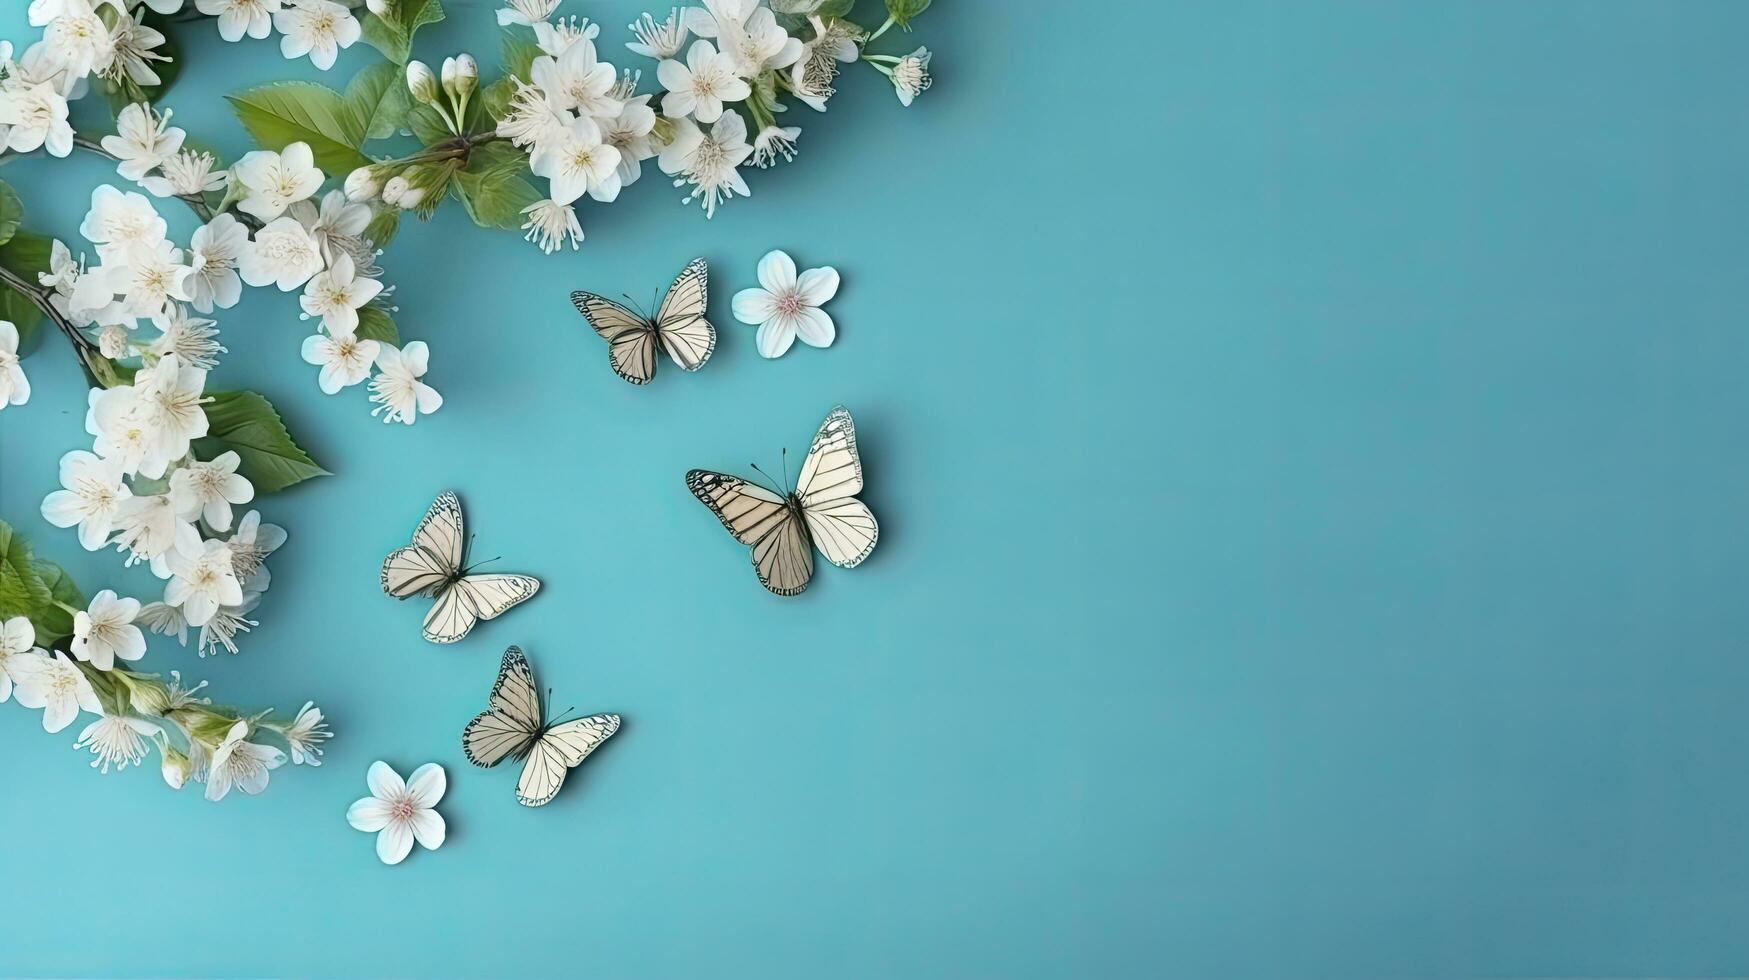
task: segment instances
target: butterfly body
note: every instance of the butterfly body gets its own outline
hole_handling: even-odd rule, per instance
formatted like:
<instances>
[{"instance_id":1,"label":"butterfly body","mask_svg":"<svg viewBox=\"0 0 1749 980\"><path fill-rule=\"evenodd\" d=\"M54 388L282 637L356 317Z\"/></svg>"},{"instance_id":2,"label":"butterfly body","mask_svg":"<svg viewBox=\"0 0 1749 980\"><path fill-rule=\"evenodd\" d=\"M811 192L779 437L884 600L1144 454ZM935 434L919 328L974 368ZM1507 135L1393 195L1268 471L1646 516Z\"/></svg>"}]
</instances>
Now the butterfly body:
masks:
<instances>
[{"instance_id":1,"label":"butterfly body","mask_svg":"<svg viewBox=\"0 0 1749 980\"><path fill-rule=\"evenodd\" d=\"M583 290L571 293L572 302L597 334L609 343L610 366L622 379L637 385L647 384L655 376L658 347L683 370L695 371L702 367L714 351L717 333L705 317L708 303L708 266L701 257L688 263L662 298L653 315L645 315L615 301Z\"/></svg>"},{"instance_id":2,"label":"butterfly body","mask_svg":"<svg viewBox=\"0 0 1749 980\"><path fill-rule=\"evenodd\" d=\"M878 524L868 507L855 497L864 486L854 424L849 412L840 405L829 414L814 438L792 491L775 491L740 477L699 469L687 472L688 489L713 512L733 537L750 548L753 566L763 587L777 595L792 596L804 591L812 577L814 550L839 567L853 568L868 557L878 540Z\"/></svg>"},{"instance_id":3,"label":"butterfly body","mask_svg":"<svg viewBox=\"0 0 1749 980\"><path fill-rule=\"evenodd\" d=\"M525 767L517 785L517 801L528 807L542 806L555 797L568 772L619 730L621 720L618 714L600 714L568 721L548 723L528 660L518 647L507 649L485 710L468 723L462 734L464 753L471 763L486 769L508 759L522 761Z\"/></svg>"},{"instance_id":4,"label":"butterfly body","mask_svg":"<svg viewBox=\"0 0 1749 980\"><path fill-rule=\"evenodd\" d=\"M381 568L380 583L385 593L402 600L418 596L436 599L421 628L425 639L435 643L453 643L465 637L479 620L494 618L537 593L541 583L531 576L508 574L472 574L465 565L467 542L459 498L448 490L436 499L414 532L412 543L387 555Z\"/></svg>"}]
</instances>

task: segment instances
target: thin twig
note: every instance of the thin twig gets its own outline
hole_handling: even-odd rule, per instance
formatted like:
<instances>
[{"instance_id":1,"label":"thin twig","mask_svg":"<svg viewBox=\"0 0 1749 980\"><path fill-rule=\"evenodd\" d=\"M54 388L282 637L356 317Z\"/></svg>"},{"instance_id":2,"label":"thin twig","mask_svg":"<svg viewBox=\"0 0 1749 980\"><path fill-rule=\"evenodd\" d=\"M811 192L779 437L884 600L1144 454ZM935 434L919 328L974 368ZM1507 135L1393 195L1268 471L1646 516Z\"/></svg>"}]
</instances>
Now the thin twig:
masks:
<instances>
[{"instance_id":1,"label":"thin twig","mask_svg":"<svg viewBox=\"0 0 1749 980\"><path fill-rule=\"evenodd\" d=\"M99 373L98 365L109 366L99 347L83 335L65 315L51 303L50 292L37 285L30 283L9 269L0 265L0 282L29 299L69 340L73 345L75 353L93 386L102 387L100 379L106 372Z\"/></svg>"}]
</instances>

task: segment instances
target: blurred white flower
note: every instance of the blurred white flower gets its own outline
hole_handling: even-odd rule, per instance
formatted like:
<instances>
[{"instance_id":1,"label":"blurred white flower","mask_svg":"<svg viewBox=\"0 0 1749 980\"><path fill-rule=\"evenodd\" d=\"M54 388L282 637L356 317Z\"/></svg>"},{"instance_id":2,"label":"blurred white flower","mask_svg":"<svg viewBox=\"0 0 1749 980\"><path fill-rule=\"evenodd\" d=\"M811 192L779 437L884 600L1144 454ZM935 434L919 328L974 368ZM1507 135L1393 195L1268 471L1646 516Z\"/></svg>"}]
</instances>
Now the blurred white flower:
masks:
<instances>
[{"instance_id":1,"label":"blurred white flower","mask_svg":"<svg viewBox=\"0 0 1749 980\"><path fill-rule=\"evenodd\" d=\"M691 115L700 123L709 124L724 116L724 102L741 102L752 92L747 82L736 74L735 60L728 55L719 53L710 41L700 40L694 42L688 50L685 64L673 59L664 59L657 67L657 78L666 91L662 101L662 111L665 116L678 119Z\"/></svg>"},{"instance_id":2,"label":"blurred white flower","mask_svg":"<svg viewBox=\"0 0 1749 980\"><path fill-rule=\"evenodd\" d=\"M308 700L298 712L291 725L282 730L281 734L287 741L293 763L297 765L321 766L321 743L332 737L332 732L328 730L322 711Z\"/></svg>"},{"instance_id":3,"label":"blurred white flower","mask_svg":"<svg viewBox=\"0 0 1749 980\"><path fill-rule=\"evenodd\" d=\"M593 41L599 34L599 25L590 23L585 17L580 24L575 16L567 19L563 18L551 23L541 22L532 25L536 40L536 46L547 55L558 56L580 41Z\"/></svg>"},{"instance_id":4,"label":"blurred white flower","mask_svg":"<svg viewBox=\"0 0 1749 980\"><path fill-rule=\"evenodd\" d=\"M171 115L170 110L158 115L147 103L134 103L123 108L116 118L117 134L104 136L101 141L102 149L118 158L117 170L121 177L140 182L149 171L162 165L180 149L186 134L182 129L167 125Z\"/></svg>"},{"instance_id":5,"label":"blurred white flower","mask_svg":"<svg viewBox=\"0 0 1749 980\"><path fill-rule=\"evenodd\" d=\"M106 69L114 59L114 49L110 31L95 11L95 5L88 0L62 0L60 12L46 23L42 41L43 48L52 62L64 68L72 78L81 78Z\"/></svg>"},{"instance_id":6,"label":"blurred white flower","mask_svg":"<svg viewBox=\"0 0 1749 980\"><path fill-rule=\"evenodd\" d=\"M62 731L75 720L81 709L94 713L101 713L101 705L93 689L81 670L60 650L51 655L36 649L7 658L6 667L16 685L14 693L19 704L25 707L44 710L42 722L44 730L52 733Z\"/></svg>"},{"instance_id":7,"label":"blurred white flower","mask_svg":"<svg viewBox=\"0 0 1749 980\"><path fill-rule=\"evenodd\" d=\"M26 653L34 648L35 638L34 627L28 617L18 616L0 622L0 704L9 699L13 689L12 677L7 668L12 658Z\"/></svg>"},{"instance_id":8,"label":"blurred white flower","mask_svg":"<svg viewBox=\"0 0 1749 980\"><path fill-rule=\"evenodd\" d=\"M382 863L399 864L410 852L415 840L426 849L435 850L444 842L446 831L444 819L434 810L448 788L443 768L435 763L422 764L406 782L384 761L372 763L367 775L367 785L372 795L353 802L347 813L348 824L361 831L377 833L376 852Z\"/></svg>"},{"instance_id":9,"label":"blurred white flower","mask_svg":"<svg viewBox=\"0 0 1749 980\"><path fill-rule=\"evenodd\" d=\"M112 765L119 770L140 762L149 752L149 740L162 732L160 726L136 717L103 714L99 719L84 728L74 745L74 749L87 748L96 756L90 765L106 775Z\"/></svg>"},{"instance_id":10,"label":"blurred white flower","mask_svg":"<svg viewBox=\"0 0 1749 980\"><path fill-rule=\"evenodd\" d=\"M359 339L352 331L330 335L316 334L306 338L302 346L302 357L306 362L320 367L318 379L319 387L324 393L333 394L367 379L380 350L379 344L376 340Z\"/></svg>"},{"instance_id":11,"label":"blurred white flower","mask_svg":"<svg viewBox=\"0 0 1749 980\"><path fill-rule=\"evenodd\" d=\"M175 634L180 644L186 647L188 624L180 609L166 604L161 601L156 601L143 606L136 620L141 625L159 635L167 636ZM173 671L173 677L178 673Z\"/></svg>"},{"instance_id":12,"label":"blurred white flower","mask_svg":"<svg viewBox=\"0 0 1749 980\"><path fill-rule=\"evenodd\" d=\"M210 461L193 461L185 463L172 472L170 477L169 494L179 513L186 520L203 519L212 530L221 533L230 530L233 516L232 506L246 504L254 499L254 489L249 480L237 472L241 459L236 451L226 451Z\"/></svg>"},{"instance_id":13,"label":"blurred white flower","mask_svg":"<svg viewBox=\"0 0 1749 980\"><path fill-rule=\"evenodd\" d=\"M196 9L201 13L216 16L219 33L223 40L230 42L240 41L245 34L254 39L265 39L271 34L273 15L281 10L281 0L195 0Z\"/></svg>"},{"instance_id":14,"label":"blurred white flower","mask_svg":"<svg viewBox=\"0 0 1749 980\"><path fill-rule=\"evenodd\" d=\"M521 228L526 230L525 240L533 242L549 255L561 247L568 239L573 250L577 249L584 236L574 208L569 205L561 205L550 199L544 199L523 209L521 213L528 216Z\"/></svg>"},{"instance_id":15,"label":"blurred white flower","mask_svg":"<svg viewBox=\"0 0 1749 980\"><path fill-rule=\"evenodd\" d=\"M792 160L796 154L795 142L801 133L800 127L782 127L771 125L763 128L754 140L751 160L757 167L768 168L774 164L780 155L785 162Z\"/></svg>"},{"instance_id":16,"label":"blurred white flower","mask_svg":"<svg viewBox=\"0 0 1749 980\"><path fill-rule=\"evenodd\" d=\"M618 150L620 155L617 171L621 188L634 183L641 175L641 162L656 156L656 151L651 137L656 121L656 114L648 105L650 96L646 94L628 100L614 118L597 120L601 128L602 141Z\"/></svg>"},{"instance_id":17,"label":"blurred white flower","mask_svg":"<svg viewBox=\"0 0 1749 980\"><path fill-rule=\"evenodd\" d=\"M193 196L224 189L228 181L228 171L214 169L216 161L211 152L184 150L165 159L161 166L161 174L144 176L138 183L156 197Z\"/></svg>"},{"instance_id":18,"label":"blurred white flower","mask_svg":"<svg viewBox=\"0 0 1749 980\"><path fill-rule=\"evenodd\" d=\"M184 284L191 303L198 312L209 313L215 307L230 308L240 300L242 286L237 270L242 257L251 248L247 226L228 213L221 213L193 233L190 250L193 273Z\"/></svg>"},{"instance_id":19,"label":"blurred white flower","mask_svg":"<svg viewBox=\"0 0 1749 980\"><path fill-rule=\"evenodd\" d=\"M919 47L912 53L901 58L892 67L891 78L898 98L902 105L909 107L917 95L928 89L932 81L929 68L932 53L925 47Z\"/></svg>"},{"instance_id":20,"label":"blurred white flower","mask_svg":"<svg viewBox=\"0 0 1749 980\"><path fill-rule=\"evenodd\" d=\"M318 318L323 329L333 336L350 336L356 332L360 323L358 312L382 291L382 284L376 280L356 276L353 261L348 254L340 253L329 268L310 279L300 300L304 318Z\"/></svg>"},{"instance_id":21,"label":"blurred white flower","mask_svg":"<svg viewBox=\"0 0 1749 980\"><path fill-rule=\"evenodd\" d=\"M314 164L312 150L306 142L293 142L279 152L259 150L246 153L232 168L231 175L247 192L237 208L266 222L278 218L294 203L307 199L319 189L325 177Z\"/></svg>"},{"instance_id":22,"label":"blurred white flower","mask_svg":"<svg viewBox=\"0 0 1749 980\"><path fill-rule=\"evenodd\" d=\"M283 291L290 291L301 287L323 268L319 245L304 226L294 218L287 216L275 219L257 232L252 242L243 251L239 260L239 271L244 282L252 286L264 286L274 282Z\"/></svg>"},{"instance_id":23,"label":"blurred white flower","mask_svg":"<svg viewBox=\"0 0 1749 980\"><path fill-rule=\"evenodd\" d=\"M239 521L236 532L225 542L232 553L233 570L246 593L263 593L270 587L271 575L264 560L286 542L288 536L284 529L276 525L262 522L258 511L251 510Z\"/></svg>"},{"instance_id":24,"label":"blurred white flower","mask_svg":"<svg viewBox=\"0 0 1749 980\"><path fill-rule=\"evenodd\" d=\"M158 479L170 463L187 455L192 440L207 435L209 424L203 407L206 370L182 362L178 356L172 354L162 358L154 366L138 371L132 387L138 398L136 408L147 432L146 453L139 466L139 472L149 478Z\"/></svg>"},{"instance_id":25,"label":"blurred white flower","mask_svg":"<svg viewBox=\"0 0 1749 980\"><path fill-rule=\"evenodd\" d=\"M308 54L313 65L324 71L332 67L340 49L348 48L361 37L361 26L349 9L330 0L289 0L291 6L273 15L274 26L283 34L281 45L282 55L289 60Z\"/></svg>"},{"instance_id":26,"label":"blurred white flower","mask_svg":"<svg viewBox=\"0 0 1749 980\"><path fill-rule=\"evenodd\" d=\"M362 203L373 200L380 194L381 186L371 167L365 166L356 168L347 175L342 192L349 201Z\"/></svg>"},{"instance_id":27,"label":"blurred white flower","mask_svg":"<svg viewBox=\"0 0 1749 980\"><path fill-rule=\"evenodd\" d=\"M62 528L77 526L79 542L87 551L95 551L104 546L115 526L121 505L133 495L124 481L122 465L119 460L107 460L81 449L64 454L59 463L59 478L63 489L47 494L41 505L41 514L50 524Z\"/></svg>"},{"instance_id":28,"label":"blurred white flower","mask_svg":"<svg viewBox=\"0 0 1749 980\"><path fill-rule=\"evenodd\" d=\"M370 205L351 201L346 191L337 189L324 195L319 205L310 199L292 205L290 211L305 227L317 243L324 262L332 267L338 256L351 253L370 223L372 215Z\"/></svg>"},{"instance_id":29,"label":"blurred white flower","mask_svg":"<svg viewBox=\"0 0 1749 980\"><path fill-rule=\"evenodd\" d=\"M440 394L421 380L427 370L428 348L423 341L414 341L399 349L388 343L380 344L377 359L378 374L370 381L370 400L378 405L371 415L382 414L385 423L399 422L412 426L419 414L431 414L442 406Z\"/></svg>"},{"instance_id":30,"label":"blurred white flower","mask_svg":"<svg viewBox=\"0 0 1749 980\"><path fill-rule=\"evenodd\" d=\"M153 323L162 332L146 348L148 355L160 359L171 354L176 354L183 363L208 371L216 365L218 354L229 352L217 340L216 321L188 316L185 306L173 303L163 312L153 317Z\"/></svg>"},{"instance_id":31,"label":"blurred white flower","mask_svg":"<svg viewBox=\"0 0 1749 980\"><path fill-rule=\"evenodd\" d=\"M534 26L547 21L559 4L560 0L505 0L507 6L495 11L497 22L500 26L513 25Z\"/></svg>"},{"instance_id":32,"label":"blurred white flower","mask_svg":"<svg viewBox=\"0 0 1749 980\"><path fill-rule=\"evenodd\" d=\"M57 157L67 157L73 148L73 132L68 119L69 106L66 97L50 82L29 83L20 78L15 85L0 89L0 128L5 130L6 137L5 148L23 153L46 147L50 154Z\"/></svg>"},{"instance_id":33,"label":"blurred white flower","mask_svg":"<svg viewBox=\"0 0 1749 980\"><path fill-rule=\"evenodd\" d=\"M733 59L736 72L743 78L752 79L769 69L780 69L790 66L804 55L804 45L800 40L792 37L778 25L773 11L752 0L706 0L706 5L713 13L718 41L723 52Z\"/></svg>"},{"instance_id":34,"label":"blurred white flower","mask_svg":"<svg viewBox=\"0 0 1749 980\"><path fill-rule=\"evenodd\" d=\"M223 741L213 752L208 768L205 798L211 801L221 800L234 788L248 795L258 794L268 785L270 772L284 764L287 755L279 749L247 741L250 723L246 720L237 720Z\"/></svg>"},{"instance_id":35,"label":"blurred white flower","mask_svg":"<svg viewBox=\"0 0 1749 980\"><path fill-rule=\"evenodd\" d=\"M638 40L626 44L627 48L635 53L658 60L672 58L682 50L688 35L684 20L678 8L672 8L664 21L657 22L651 14L645 13L628 27Z\"/></svg>"},{"instance_id":36,"label":"blurred white flower","mask_svg":"<svg viewBox=\"0 0 1749 980\"><path fill-rule=\"evenodd\" d=\"M245 617L259 605L260 593L245 592L242 601L237 605L220 607L210 620L200 627L197 643L197 652L200 657L215 655L221 646L228 654L235 655L239 652L234 638L238 632L248 632L260 623Z\"/></svg>"},{"instance_id":37,"label":"blurred white flower","mask_svg":"<svg viewBox=\"0 0 1749 980\"><path fill-rule=\"evenodd\" d=\"M91 205L79 229L82 236L96 245L99 256L106 263L113 257L124 257L136 245L152 245L165 240L167 224L147 196L132 191L123 192L111 185L101 185L92 192Z\"/></svg>"},{"instance_id":38,"label":"blurred white flower","mask_svg":"<svg viewBox=\"0 0 1749 980\"><path fill-rule=\"evenodd\" d=\"M836 92L832 84L839 73L838 62L856 62L860 56L862 31L851 23L840 19L824 20L817 15L810 15L809 20L815 36L805 43L802 56L790 66L791 90L805 103L817 111L825 111L827 100Z\"/></svg>"},{"instance_id":39,"label":"blurred white flower","mask_svg":"<svg viewBox=\"0 0 1749 980\"><path fill-rule=\"evenodd\" d=\"M546 144L563 138L572 115L540 88L517 79L516 88L497 129L498 135L509 140L516 146L537 151ZM385 188L384 195L386 200L389 194Z\"/></svg>"},{"instance_id":40,"label":"blurred white flower","mask_svg":"<svg viewBox=\"0 0 1749 980\"><path fill-rule=\"evenodd\" d=\"M148 561L153 572L158 578L169 578L171 574L170 555L186 553L198 554L202 546L198 530L190 522L179 517L176 508L167 494L141 496L136 495L123 502L119 509L115 542L120 550L128 552L127 565Z\"/></svg>"},{"instance_id":41,"label":"blurred white flower","mask_svg":"<svg viewBox=\"0 0 1749 980\"><path fill-rule=\"evenodd\" d=\"M115 80L125 78L138 85L159 85L162 79L152 66L152 62L170 62L170 56L158 53L157 49L166 44L167 38L159 31L142 23L146 10L140 9L130 16L122 15L110 29L110 41L112 48L112 61L103 73L105 77Z\"/></svg>"},{"instance_id":42,"label":"blurred white flower","mask_svg":"<svg viewBox=\"0 0 1749 980\"><path fill-rule=\"evenodd\" d=\"M692 188L683 200L684 204L699 199L708 218L712 216L719 203L736 195L749 196L750 192L737 167L753 152L747 141L745 123L734 110L726 110L707 135L689 119L677 119L674 123L674 138L658 155L658 164L664 172L676 177L675 186L690 184Z\"/></svg>"},{"instance_id":43,"label":"blurred white flower","mask_svg":"<svg viewBox=\"0 0 1749 980\"><path fill-rule=\"evenodd\" d=\"M184 253L169 242L161 240L156 242L137 244L122 253L111 255L102 267L86 278L90 279L102 272L110 292L124 296L124 310L131 316L152 316L160 314L171 300L189 301L191 297L186 290L186 281L195 271L185 260Z\"/></svg>"},{"instance_id":44,"label":"blurred white flower","mask_svg":"<svg viewBox=\"0 0 1749 980\"><path fill-rule=\"evenodd\" d=\"M821 307L835 295L839 282L838 272L830 267L810 269L798 274L793 260L782 250L772 250L760 260L757 271L761 287L739 291L732 301L732 312L740 322L759 326L756 341L760 354L768 359L783 355L798 337L809 346L829 347L835 338L835 326L830 316Z\"/></svg>"},{"instance_id":45,"label":"blurred white flower","mask_svg":"<svg viewBox=\"0 0 1749 980\"><path fill-rule=\"evenodd\" d=\"M243 592L233 570L229 550L222 541L206 540L198 552L173 551L167 556L172 575L165 589L164 600L167 604L180 607L190 626L206 625L222 606L240 605L243 601Z\"/></svg>"},{"instance_id":46,"label":"blurred white flower","mask_svg":"<svg viewBox=\"0 0 1749 980\"><path fill-rule=\"evenodd\" d=\"M0 411L9 405L21 405L27 403L31 392L30 384L22 368L17 352L19 335L14 323L0 319Z\"/></svg>"}]
</instances>

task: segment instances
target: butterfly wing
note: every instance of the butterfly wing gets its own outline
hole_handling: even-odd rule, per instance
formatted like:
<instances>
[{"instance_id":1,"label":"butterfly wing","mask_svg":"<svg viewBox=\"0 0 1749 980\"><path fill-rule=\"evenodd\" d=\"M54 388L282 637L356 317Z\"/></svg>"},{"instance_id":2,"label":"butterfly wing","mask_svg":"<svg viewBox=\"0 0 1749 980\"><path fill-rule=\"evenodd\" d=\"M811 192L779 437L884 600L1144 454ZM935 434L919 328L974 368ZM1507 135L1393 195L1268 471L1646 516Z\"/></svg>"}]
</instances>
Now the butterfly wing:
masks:
<instances>
[{"instance_id":1,"label":"butterfly wing","mask_svg":"<svg viewBox=\"0 0 1749 980\"><path fill-rule=\"evenodd\" d=\"M540 588L540 582L531 576L508 574L463 576L442 590L425 620L424 633L426 640L437 643L456 642L467 635L478 621L492 619L534 595Z\"/></svg>"},{"instance_id":2,"label":"butterfly wing","mask_svg":"<svg viewBox=\"0 0 1749 980\"><path fill-rule=\"evenodd\" d=\"M687 475L687 484L692 493L713 512L736 540L751 547L753 564L762 584L769 590L780 595L794 595L804 590L812 574L812 560L806 532L785 500L771 491L738 477L704 470L692 470Z\"/></svg>"},{"instance_id":3,"label":"butterfly wing","mask_svg":"<svg viewBox=\"0 0 1749 980\"><path fill-rule=\"evenodd\" d=\"M382 588L387 594L400 598L433 593L460 570L465 551L465 528L459 500L453 492L446 491L435 500L415 530L410 546L395 550L385 559L380 576Z\"/></svg>"},{"instance_id":4,"label":"butterfly wing","mask_svg":"<svg viewBox=\"0 0 1749 980\"><path fill-rule=\"evenodd\" d=\"M620 716L612 714L600 714L554 726L538 738L531 747L517 786L518 803L532 807L544 805L554 798L562 785L570 768L575 767L620 728Z\"/></svg>"},{"instance_id":5,"label":"butterfly wing","mask_svg":"<svg viewBox=\"0 0 1749 980\"><path fill-rule=\"evenodd\" d=\"M871 511L854 496L864 487L853 417L841 405L831 411L815 436L798 477L797 492L813 543L828 560L842 567L855 567L871 554L878 538L878 525Z\"/></svg>"},{"instance_id":6,"label":"butterfly wing","mask_svg":"<svg viewBox=\"0 0 1749 980\"><path fill-rule=\"evenodd\" d=\"M492 767L506 757L519 756L527 752L540 733L543 716L539 695L530 666L521 650L513 645L504 654L500 670L488 700L488 709L469 722L463 733L463 748L469 761L481 767Z\"/></svg>"},{"instance_id":7,"label":"butterfly wing","mask_svg":"<svg viewBox=\"0 0 1749 980\"><path fill-rule=\"evenodd\" d=\"M706 318L708 293L708 265L702 257L690 261L676 278L661 302L656 318L657 333L667 354L678 366L688 371L696 371L709 359L716 345L716 332Z\"/></svg>"},{"instance_id":8,"label":"butterfly wing","mask_svg":"<svg viewBox=\"0 0 1749 980\"><path fill-rule=\"evenodd\" d=\"M656 330L648 320L623 305L591 293L579 291L572 293L573 304L598 334L610 343L610 363L615 373L628 382L640 385L646 384L655 376Z\"/></svg>"}]
</instances>

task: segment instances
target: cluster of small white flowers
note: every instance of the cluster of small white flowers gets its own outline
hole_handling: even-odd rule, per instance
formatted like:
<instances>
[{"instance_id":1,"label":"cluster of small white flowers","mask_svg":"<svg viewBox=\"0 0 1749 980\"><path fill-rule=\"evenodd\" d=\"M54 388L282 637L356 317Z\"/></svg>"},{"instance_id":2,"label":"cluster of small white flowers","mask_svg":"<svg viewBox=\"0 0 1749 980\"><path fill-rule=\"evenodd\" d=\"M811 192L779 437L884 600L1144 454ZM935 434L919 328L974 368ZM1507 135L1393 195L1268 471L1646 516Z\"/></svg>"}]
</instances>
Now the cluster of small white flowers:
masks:
<instances>
[{"instance_id":1,"label":"cluster of small white flowers","mask_svg":"<svg viewBox=\"0 0 1749 980\"><path fill-rule=\"evenodd\" d=\"M263 715L242 717L210 707L210 699L196 696L206 682L185 689L178 671L170 671L170 682L120 669L115 660L135 661L145 653L146 641L138 623L148 618L139 601L105 590L96 594L87 609L75 611L71 653L39 647L32 620L21 616L0 622L0 703L15 698L22 707L42 711L43 729L54 734L68 728L82 712L98 716L80 732L73 748L91 752L91 767L106 773L140 764L154 746L163 757L161 772L167 784L178 790L191 779L206 783L205 797L216 802L234 789L252 795L266 788L270 772L287 762L287 751L251 739L270 732L284 742L294 765L319 766L324 744L332 735L321 710L307 701L290 722L271 722ZM102 696L94 680L106 685Z\"/></svg>"},{"instance_id":2,"label":"cluster of small white flowers","mask_svg":"<svg viewBox=\"0 0 1749 980\"><path fill-rule=\"evenodd\" d=\"M265 39L276 29L281 35L281 53L288 60L308 56L317 69L327 70L335 63L339 50L347 48L359 40L362 32L360 22L347 5L329 0L193 0L192 6L200 13L216 17L218 32L223 40L236 43L244 38ZM185 0L146 0L160 13L171 13L181 8Z\"/></svg>"}]
</instances>

